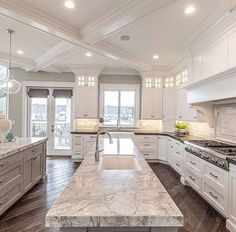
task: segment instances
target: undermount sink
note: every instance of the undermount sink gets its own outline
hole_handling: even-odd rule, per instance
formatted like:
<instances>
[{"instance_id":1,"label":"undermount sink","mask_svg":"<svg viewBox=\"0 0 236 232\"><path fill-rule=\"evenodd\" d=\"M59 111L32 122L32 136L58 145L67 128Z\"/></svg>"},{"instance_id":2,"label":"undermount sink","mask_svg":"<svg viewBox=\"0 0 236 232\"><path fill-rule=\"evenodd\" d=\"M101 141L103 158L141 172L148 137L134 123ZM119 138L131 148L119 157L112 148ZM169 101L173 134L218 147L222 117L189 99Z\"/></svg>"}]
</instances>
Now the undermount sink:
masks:
<instances>
[{"instance_id":1,"label":"undermount sink","mask_svg":"<svg viewBox=\"0 0 236 232\"><path fill-rule=\"evenodd\" d=\"M103 170L132 170L136 171L139 170L139 166L137 160L134 156L130 155L103 155L101 160L100 161L100 169Z\"/></svg>"}]
</instances>

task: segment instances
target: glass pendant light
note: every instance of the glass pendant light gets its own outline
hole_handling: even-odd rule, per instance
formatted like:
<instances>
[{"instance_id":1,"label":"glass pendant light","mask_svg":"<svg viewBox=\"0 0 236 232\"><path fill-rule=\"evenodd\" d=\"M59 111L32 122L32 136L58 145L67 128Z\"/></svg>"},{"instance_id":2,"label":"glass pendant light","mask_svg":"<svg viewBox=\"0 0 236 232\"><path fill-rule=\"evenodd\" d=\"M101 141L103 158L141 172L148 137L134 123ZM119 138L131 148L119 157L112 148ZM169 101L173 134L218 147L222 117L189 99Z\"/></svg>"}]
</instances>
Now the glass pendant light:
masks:
<instances>
[{"instance_id":1,"label":"glass pendant light","mask_svg":"<svg viewBox=\"0 0 236 232\"><path fill-rule=\"evenodd\" d=\"M15 94L20 91L21 87L21 83L16 80L15 79L12 73L11 60L11 51L12 35L16 32L10 29L7 29L7 33L8 32L10 36L10 40L9 55L9 67L7 73L7 78L4 84L3 89L7 94Z\"/></svg>"}]
</instances>

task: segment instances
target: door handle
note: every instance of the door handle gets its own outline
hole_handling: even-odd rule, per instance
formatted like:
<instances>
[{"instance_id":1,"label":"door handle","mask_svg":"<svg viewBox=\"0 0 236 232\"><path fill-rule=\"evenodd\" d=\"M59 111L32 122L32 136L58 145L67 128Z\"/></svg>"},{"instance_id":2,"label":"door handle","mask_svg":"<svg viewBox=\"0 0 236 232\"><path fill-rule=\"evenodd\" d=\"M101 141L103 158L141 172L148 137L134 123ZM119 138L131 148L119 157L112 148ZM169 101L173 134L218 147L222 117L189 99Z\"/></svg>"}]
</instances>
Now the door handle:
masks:
<instances>
[{"instance_id":1,"label":"door handle","mask_svg":"<svg viewBox=\"0 0 236 232\"><path fill-rule=\"evenodd\" d=\"M54 130L55 126L53 125L51 125L51 132L52 132L56 131Z\"/></svg>"}]
</instances>

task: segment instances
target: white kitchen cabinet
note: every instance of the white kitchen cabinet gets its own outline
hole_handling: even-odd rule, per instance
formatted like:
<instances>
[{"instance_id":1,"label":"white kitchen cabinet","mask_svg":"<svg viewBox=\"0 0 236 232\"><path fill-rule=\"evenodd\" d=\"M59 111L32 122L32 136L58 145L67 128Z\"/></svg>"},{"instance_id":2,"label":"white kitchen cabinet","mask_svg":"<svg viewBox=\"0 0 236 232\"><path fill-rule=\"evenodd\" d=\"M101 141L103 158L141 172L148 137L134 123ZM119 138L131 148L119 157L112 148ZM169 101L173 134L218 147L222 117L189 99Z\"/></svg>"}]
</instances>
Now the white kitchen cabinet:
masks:
<instances>
[{"instance_id":1,"label":"white kitchen cabinet","mask_svg":"<svg viewBox=\"0 0 236 232\"><path fill-rule=\"evenodd\" d=\"M142 111L142 118L145 119L161 119L162 117L162 89L152 88L145 88L143 89Z\"/></svg>"},{"instance_id":2,"label":"white kitchen cabinet","mask_svg":"<svg viewBox=\"0 0 236 232\"><path fill-rule=\"evenodd\" d=\"M202 56L200 53L198 56L197 54L194 58L193 56L193 77L191 81L193 83L197 82L198 81L202 80L203 76L203 72L202 68L203 68L202 60Z\"/></svg>"},{"instance_id":3,"label":"white kitchen cabinet","mask_svg":"<svg viewBox=\"0 0 236 232\"><path fill-rule=\"evenodd\" d=\"M83 160L86 155L95 147L96 135L97 134L73 134L72 139L72 159L75 161L79 161Z\"/></svg>"},{"instance_id":4,"label":"white kitchen cabinet","mask_svg":"<svg viewBox=\"0 0 236 232\"><path fill-rule=\"evenodd\" d=\"M191 105L187 103L187 90L180 88L176 90L176 120L196 121L197 119L197 115L196 110L193 109Z\"/></svg>"},{"instance_id":5,"label":"white kitchen cabinet","mask_svg":"<svg viewBox=\"0 0 236 232\"><path fill-rule=\"evenodd\" d=\"M203 66L203 78L206 78L214 75L224 71L227 69L227 57L228 53L227 48L227 42L226 38L222 38L218 41L212 46L206 50L203 54L203 58L202 62Z\"/></svg>"},{"instance_id":6,"label":"white kitchen cabinet","mask_svg":"<svg viewBox=\"0 0 236 232\"><path fill-rule=\"evenodd\" d=\"M158 136L158 160L165 161L163 162L168 162L168 137L166 136L160 136L162 135Z\"/></svg>"},{"instance_id":7,"label":"white kitchen cabinet","mask_svg":"<svg viewBox=\"0 0 236 232\"><path fill-rule=\"evenodd\" d=\"M226 226L230 231L235 232L236 232L236 165L232 164L230 164L229 177L229 204L228 215L228 219L226 223Z\"/></svg>"},{"instance_id":8,"label":"white kitchen cabinet","mask_svg":"<svg viewBox=\"0 0 236 232\"><path fill-rule=\"evenodd\" d=\"M236 31L233 31L230 35L229 33L228 40L228 67L229 69L232 68L236 67Z\"/></svg>"},{"instance_id":9,"label":"white kitchen cabinet","mask_svg":"<svg viewBox=\"0 0 236 232\"><path fill-rule=\"evenodd\" d=\"M97 88L83 87L76 89L75 109L75 114L76 118L97 118L98 114L98 99Z\"/></svg>"},{"instance_id":10,"label":"white kitchen cabinet","mask_svg":"<svg viewBox=\"0 0 236 232\"><path fill-rule=\"evenodd\" d=\"M175 119L176 103L175 105L176 99L176 89L174 88L164 88L163 93L163 120L167 120L166 121Z\"/></svg>"}]
</instances>

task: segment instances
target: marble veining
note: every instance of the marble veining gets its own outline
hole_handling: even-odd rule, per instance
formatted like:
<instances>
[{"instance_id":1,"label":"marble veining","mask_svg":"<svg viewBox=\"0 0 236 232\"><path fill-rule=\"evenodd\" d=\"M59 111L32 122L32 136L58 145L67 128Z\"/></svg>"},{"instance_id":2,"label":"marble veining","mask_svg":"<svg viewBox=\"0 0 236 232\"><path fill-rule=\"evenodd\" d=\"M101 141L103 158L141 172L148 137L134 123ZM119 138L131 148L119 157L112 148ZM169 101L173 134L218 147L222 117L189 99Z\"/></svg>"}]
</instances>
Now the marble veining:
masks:
<instances>
[{"instance_id":1,"label":"marble veining","mask_svg":"<svg viewBox=\"0 0 236 232\"><path fill-rule=\"evenodd\" d=\"M114 145L114 149L110 148L106 148L106 139L101 139L101 146L105 144L104 156L107 151L116 151L117 155L121 155L125 153L125 147L132 151L137 160L140 167L140 171L116 170L99 170L99 163L95 163L94 152L94 148L84 160L68 184L63 192L46 215L45 222L47 227L157 227L179 227L183 226L183 215L153 172L134 144L131 139L120 138L115 140ZM120 146L119 150L116 146Z\"/></svg>"},{"instance_id":2,"label":"marble veining","mask_svg":"<svg viewBox=\"0 0 236 232\"><path fill-rule=\"evenodd\" d=\"M16 138L16 141L12 142L0 143L0 159L5 158L16 153L24 150L33 146L41 143L47 141L47 138Z\"/></svg>"}]
</instances>

